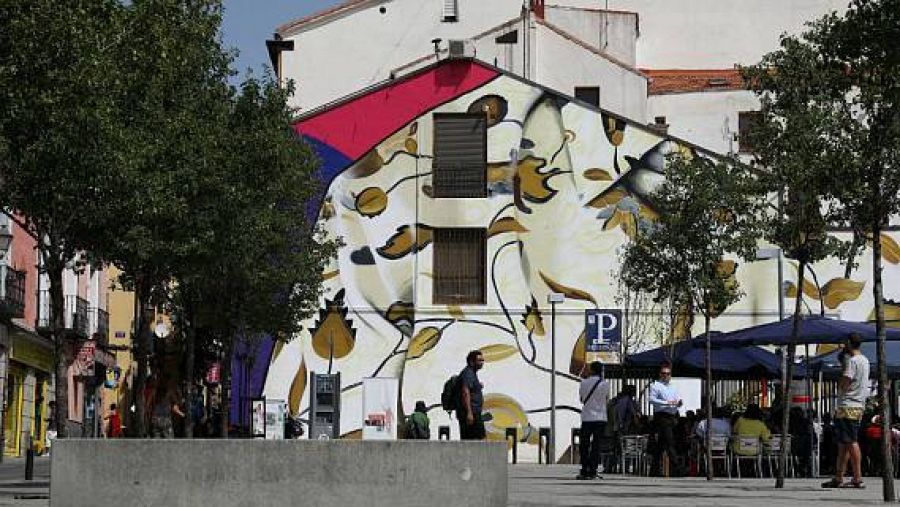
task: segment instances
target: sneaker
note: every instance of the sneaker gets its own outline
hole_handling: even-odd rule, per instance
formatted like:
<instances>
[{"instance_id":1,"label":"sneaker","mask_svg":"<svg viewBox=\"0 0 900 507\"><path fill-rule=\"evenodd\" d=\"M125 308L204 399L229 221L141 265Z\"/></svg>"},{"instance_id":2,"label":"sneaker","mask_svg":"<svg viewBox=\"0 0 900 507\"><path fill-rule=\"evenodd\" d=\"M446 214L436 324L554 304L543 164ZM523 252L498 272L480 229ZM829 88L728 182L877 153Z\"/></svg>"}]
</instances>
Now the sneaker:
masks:
<instances>
[{"instance_id":1,"label":"sneaker","mask_svg":"<svg viewBox=\"0 0 900 507\"><path fill-rule=\"evenodd\" d=\"M588 475L580 473L576 476L575 480L590 480L594 478L593 476Z\"/></svg>"},{"instance_id":2,"label":"sneaker","mask_svg":"<svg viewBox=\"0 0 900 507\"><path fill-rule=\"evenodd\" d=\"M602 480L603 479L602 475L599 475L599 474L595 476L594 479L598 480Z\"/></svg>"},{"instance_id":3,"label":"sneaker","mask_svg":"<svg viewBox=\"0 0 900 507\"><path fill-rule=\"evenodd\" d=\"M844 483L839 486L840 488L847 489L865 489L865 483L861 481L849 481L851 482Z\"/></svg>"},{"instance_id":4,"label":"sneaker","mask_svg":"<svg viewBox=\"0 0 900 507\"><path fill-rule=\"evenodd\" d=\"M843 487L843 483L832 478L827 481L822 483L821 486L823 488L839 488Z\"/></svg>"}]
</instances>

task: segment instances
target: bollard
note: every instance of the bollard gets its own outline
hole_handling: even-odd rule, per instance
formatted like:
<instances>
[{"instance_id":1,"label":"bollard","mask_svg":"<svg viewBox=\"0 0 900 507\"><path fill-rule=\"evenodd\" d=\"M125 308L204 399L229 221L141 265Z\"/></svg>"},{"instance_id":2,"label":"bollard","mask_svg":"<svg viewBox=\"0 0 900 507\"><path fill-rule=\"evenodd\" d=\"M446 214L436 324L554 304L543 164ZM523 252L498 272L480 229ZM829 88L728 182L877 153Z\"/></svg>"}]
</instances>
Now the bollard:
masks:
<instances>
[{"instance_id":1,"label":"bollard","mask_svg":"<svg viewBox=\"0 0 900 507\"><path fill-rule=\"evenodd\" d=\"M544 459L543 464L551 464L549 443L550 441L550 427L539 427L539 434L538 457L538 463L541 464L542 454Z\"/></svg>"},{"instance_id":2,"label":"bollard","mask_svg":"<svg viewBox=\"0 0 900 507\"><path fill-rule=\"evenodd\" d=\"M441 425L443 426L439 426L438 439L439 440L450 440L450 427L446 425Z\"/></svg>"},{"instance_id":3,"label":"bollard","mask_svg":"<svg viewBox=\"0 0 900 507\"><path fill-rule=\"evenodd\" d=\"M575 464L576 453L576 449L580 449L580 428L574 426L571 430L570 449L570 463Z\"/></svg>"},{"instance_id":4,"label":"bollard","mask_svg":"<svg viewBox=\"0 0 900 507\"><path fill-rule=\"evenodd\" d=\"M34 458L33 437L29 437L29 441L28 446L26 451L25 474L25 480L29 481L33 480Z\"/></svg>"},{"instance_id":5,"label":"bollard","mask_svg":"<svg viewBox=\"0 0 900 507\"><path fill-rule=\"evenodd\" d=\"M512 447L511 445L512 455L512 464L517 464L517 451L518 435L518 431L516 427L508 427L505 431L505 437L508 442L511 438Z\"/></svg>"}]
</instances>

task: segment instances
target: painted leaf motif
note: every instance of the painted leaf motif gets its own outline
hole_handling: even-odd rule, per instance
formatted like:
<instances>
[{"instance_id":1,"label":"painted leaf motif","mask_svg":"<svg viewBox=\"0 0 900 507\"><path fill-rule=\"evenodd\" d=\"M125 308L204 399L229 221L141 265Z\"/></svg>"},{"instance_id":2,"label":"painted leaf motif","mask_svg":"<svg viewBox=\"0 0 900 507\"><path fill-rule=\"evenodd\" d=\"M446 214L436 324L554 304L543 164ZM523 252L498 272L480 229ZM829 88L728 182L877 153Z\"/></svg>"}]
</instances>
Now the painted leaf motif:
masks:
<instances>
[{"instance_id":1,"label":"painted leaf motif","mask_svg":"<svg viewBox=\"0 0 900 507\"><path fill-rule=\"evenodd\" d=\"M508 104L504 97L497 95L487 95L474 101L468 108L468 112L473 114L484 113L487 119L487 128L495 125L504 119L508 112Z\"/></svg>"},{"instance_id":2,"label":"painted leaf motif","mask_svg":"<svg viewBox=\"0 0 900 507\"><path fill-rule=\"evenodd\" d=\"M539 272L542 279L549 288L553 291L565 294L567 298L590 301L596 304L594 297L582 290L569 287L562 284L546 276L543 272Z\"/></svg>"},{"instance_id":3,"label":"painted leaf motif","mask_svg":"<svg viewBox=\"0 0 900 507\"><path fill-rule=\"evenodd\" d=\"M544 159L529 156L519 162L517 172L520 181L519 186L522 198L534 203L545 203L554 197L559 192L549 186L549 179L554 176L560 173L559 169L554 168L546 172L540 171L547 164Z\"/></svg>"},{"instance_id":4,"label":"painted leaf motif","mask_svg":"<svg viewBox=\"0 0 900 507\"><path fill-rule=\"evenodd\" d=\"M351 178L361 178L369 176L380 170L384 166L384 161L382 157L374 148L365 155L344 174Z\"/></svg>"},{"instance_id":5,"label":"painted leaf motif","mask_svg":"<svg viewBox=\"0 0 900 507\"><path fill-rule=\"evenodd\" d=\"M885 301L883 306L885 318L886 327L900 328L900 303L889 300ZM867 320L870 322L874 322L876 320L875 309L873 308L870 313Z\"/></svg>"},{"instance_id":6,"label":"painted leaf motif","mask_svg":"<svg viewBox=\"0 0 900 507\"><path fill-rule=\"evenodd\" d=\"M382 213L386 208L388 201L388 196L381 188L375 187L368 187L357 195L355 203L357 211L362 215L368 217L373 217Z\"/></svg>"},{"instance_id":7,"label":"painted leaf motif","mask_svg":"<svg viewBox=\"0 0 900 507\"><path fill-rule=\"evenodd\" d=\"M601 113L601 118L603 122L604 130L607 138L613 146L619 147L624 140L624 132L626 127L626 123L625 121L603 113Z\"/></svg>"},{"instance_id":8,"label":"painted leaf motif","mask_svg":"<svg viewBox=\"0 0 900 507\"><path fill-rule=\"evenodd\" d=\"M804 278L803 285L803 292L808 297L818 300L820 296L816 285L812 282ZM785 296L789 298L796 298L798 294L796 285L794 282L788 281L786 284L786 291Z\"/></svg>"},{"instance_id":9,"label":"painted leaf motif","mask_svg":"<svg viewBox=\"0 0 900 507\"><path fill-rule=\"evenodd\" d=\"M717 269L718 275L724 278L733 276L736 272L737 267L737 263L733 260L723 260L718 264Z\"/></svg>"},{"instance_id":10,"label":"painted leaf motif","mask_svg":"<svg viewBox=\"0 0 900 507\"><path fill-rule=\"evenodd\" d=\"M586 365L585 340L585 333L582 331L575 343L572 351L569 368L569 373L573 375L580 376L584 370Z\"/></svg>"},{"instance_id":11,"label":"painted leaf motif","mask_svg":"<svg viewBox=\"0 0 900 507\"><path fill-rule=\"evenodd\" d=\"M302 360L297 372L290 386L288 397L288 407L290 415L297 415L304 395L305 395L308 375L307 368L304 360Z\"/></svg>"},{"instance_id":12,"label":"painted leaf motif","mask_svg":"<svg viewBox=\"0 0 900 507\"><path fill-rule=\"evenodd\" d=\"M483 407L483 411L491 414L491 419L485 422L486 438L492 441L504 441L506 429L511 427L517 428L519 433L529 426L529 421L524 411L519 403L515 399L503 394L491 393L484 396Z\"/></svg>"},{"instance_id":13,"label":"painted leaf motif","mask_svg":"<svg viewBox=\"0 0 900 507\"><path fill-rule=\"evenodd\" d=\"M435 327L425 327L418 332L411 340L408 348L407 359L416 359L421 357L427 352L436 346L442 335L441 330Z\"/></svg>"},{"instance_id":14,"label":"painted leaf motif","mask_svg":"<svg viewBox=\"0 0 900 507\"><path fill-rule=\"evenodd\" d=\"M586 170L583 174L584 178L593 181L611 181L614 179L609 172L605 170L597 168L592 168Z\"/></svg>"},{"instance_id":15,"label":"painted leaf motif","mask_svg":"<svg viewBox=\"0 0 900 507\"><path fill-rule=\"evenodd\" d=\"M487 183L495 183L510 180L513 171L510 163L506 162L501 163L494 163L488 164L487 173Z\"/></svg>"},{"instance_id":16,"label":"painted leaf motif","mask_svg":"<svg viewBox=\"0 0 900 507\"><path fill-rule=\"evenodd\" d=\"M345 440L362 440L362 429L358 430L355 430L345 433L340 436L340 439Z\"/></svg>"},{"instance_id":17,"label":"painted leaf motif","mask_svg":"<svg viewBox=\"0 0 900 507\"><path fill-rule=\"evenodd\" d=\"M336 214L335 206L330 198L328 198L322 203L321 217L326 220L333 218Z\"/></svg>"},{"instance_id":18,"label":"painted leaf motif","mask_svg":"<svg viewBox=\"0 0 900 507\"><path fill-rule=\"evenodd\" d=\"M622 220L622 212L618 210L614 210L611 216L605 221L603 226L603 230L612 230L620 224Z\"/></svg>"},{"instance_id":19,"label":"painted leaf motif","mask_svg":"<svg viewBox=\"0 0 900 507\"><path fill-rule=\"evenodd\" d=\"M881 234L881 240L882 256L889 264L896 264L900 263L900 245L889 235L885 234Z\"/></svg>"},{"instance_id":20,"label":"painted leaf motif","mask_svg":"<svg viewBox=\"0 0 900 507\"><path fill-rule=\"evenodd\" d=\"M857 300L865 286L865 282L858 282L850 279L842 278L835 278L826 283L822 289L824 296L823 300L826 306L830 309L835 309L843 302Z\"/></svg>"},{"instance_id":21,"label":"painted leaf motif","mask_svg":"<svg viewBox=\"0 0 900 507\"><path fill-rule=\"evenodd\" d=\"M494 222L489 228L487 232L489 237L492 237L498 234L510 232L521 233L529 232L529 230L522 225L513 217L504 217Z\"/></svg>"},{"instance_id":22,"label":"painted leaf motif","mask_svg":"<svg viewBox=\"0 0 900 507\"><path fill-rule=\"evenodd\" d=\"M285 342L282 340L275 340L271 361L272 363L276 360L283 349Z\"/></svg>"},{"instance_id":23,"label":"painted leaf motif","mask_svg":"<svg viewBox=\"0 0 900 507\"><path fill-rule=\"evenodd\" d=\"M518 350L516 347L504 344L495 344L482 347L480 350L486 362L494 362L502 360L516 354Z\"/></svg>"},{"instance_id":24,"label":"painted leaf motif","mask_svg":"<svg viewBox=\"0 0 900 507\"><path fill-rule=\"evenodd\" d=\"M329 280L338 276L340 272L340 270L332 270L334 271L325 272L322 276L322 280L325 281Z\"/></svg>"},{"instance_id":25,"label":"painted leaf motif","mask_svg":"<svg viewBox=\"0 0 900 507\"><path fill-rule=\"evenodd\" d=\"M543 324L543 320L537 304L536 299L532 296L530 305L526 305L523 321L521 321L529 332L538 336L545 336L545 330Z\"/></svg>"},{"instance_id":26,"label":"painted leaf motif","mask_svg":"<svg viewBox=\"0 0 900 507\"><path fill-rule=\"evenodd\" d=\"M460 306L456 305L448 305L448 311L449 315L456 319L460 320L465 319L465 315L462 310Z\"/></svg>"},{"instance_id":27,"label":"painted leaf motif","mask_svg":"<svg viewBox=\"0 0 900 507\"><path fill-rule=\"evenodd\" d=\"M324 359L334 358L339 359L348 355L354 348L356 331L353 327L351 321L346 318L348 310L344 304L344 289L340 289L333 300L326 300L326 308L319 311L319 315L316 325L313 329L311 340L314 352L320 357Z\"/></svg>"},{"instance_id":28,"label":"painted leaf motif","mask_svg":"<svg viewBox=\"0 0 900 507\"><path fill-rule=\"evenodd\" d=\"M378 248L377 251L381 256L391 260L401 258L408 254L420 251L429 245L433 239L433 228L422 224L416 224L415 235L415 239L412 228L408 225L398 227L395 234L389 238L384 246Z\"/></svg>"},{"instance_id":29,"label":"painted leaf motif","mask_svg":"<svg viewBox=\"0 0 900 507\"><path fill-rule=\"evenodd\" d=\"M655 222L660 218L660 214L648 206L641 203L639 213L640 217L646 220Z\"/></svg>"},{"instance_id":30,"label":"painted leaf motif","mask_svg":"<svg viewBox=\"0 0 900 507\"><path fill-rule=\"evenodd\" d=\"M385 314L385 318L407 336L411 336L414 325L414 318L415 312L413 303L398 301L391 304Z\"/></svg>"},{"instance_id":31,"label":"painted leaf motif","mask_svg":"<svg viewBox=\"0 0 900 507\"><path fill-rule=\"evenodd\" d=\"M629 195L626 191L619 189L615 189L608 192L603 193L588 202L588 206L601 209L618 204L623 199Z\"/></svg>"},{"instance_id":32,"label":"painted leaf motif","mask_svg":"<svg viewBox=\"0 0 900 507\"><path fill-rule=\"evenodd\" d=\"M404 144L404 146L407 152L414 155L418 153L418 145L416 140L412 138L407 138Z\"/></svg>"}]
</instances>

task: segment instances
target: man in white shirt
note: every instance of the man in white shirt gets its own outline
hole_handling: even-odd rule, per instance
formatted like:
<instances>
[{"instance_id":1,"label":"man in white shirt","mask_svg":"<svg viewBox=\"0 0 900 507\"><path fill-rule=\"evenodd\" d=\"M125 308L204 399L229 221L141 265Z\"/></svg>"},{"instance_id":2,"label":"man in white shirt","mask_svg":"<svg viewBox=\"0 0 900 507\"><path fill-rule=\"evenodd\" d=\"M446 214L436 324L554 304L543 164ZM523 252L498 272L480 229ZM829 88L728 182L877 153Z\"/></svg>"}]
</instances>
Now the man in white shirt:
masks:
<instances>
[{"instance_id":1,"label":"man in white shirt","mask_svg":"<svg viewBox=\"0 0 900 507\"><path fill-rule=\"evenodd\" d=\"M854 333L849 338L842 355L843 373L838 384L838 398L834 422L834 426L838 447L838 452L835 476L821 485L826 488L846 487L857 488L864 488L865 486L861 478L861 454L857 439L861 419L869 393L869 377L870 369L869 360L860 352L861 338ZM849 484L842 481L848 459L851 465L853 477Z\"/></svg>"},{"instance_id":2,"label":"man in white shirt","mask_svg":"<svg viewBox=\"0 0 900 507\"><path fill-rule=\"evenodd\" d=\"M650 384L648 392L649 400L654 412L654 419L657 430L657 444L660 468L663 476L669 477L669 463L676 458L677 454L674 435L674 429L678 415L678 409L684 404L675 388L670 384L672 373L672 369L670 363L663 363L660 368L660 379ZM668 456L668 461L663 458L664 452Z\"/></svg>"},{"instance_id":3,"label":"man in white shirt","mask_svg":"<svg viewBox=\"0 0 900 507\"><path fill-rule=\"evenodd\" d=\"M732 432L730 420L726 417L725 410L720 407L715 407L713 411L713 415L711 427L713 437L721 436L730 437ZM695 435L705 442L706 432L706 418L704 417L699 422L695 430Z\"/></svg>"},{"instance_id":4,"label":"man in white shirt","mask_svg":"<svg viewBox=\"0 0 900 507\"><path fill-rule=\"evenodd\" d=\"M590 376L581 381L579 393L583 407L581 412L580 447L581 469L576 479L585 480L600 478L597 474L599 464L600 448L600 439L604 434L607 421L607 404L609 400L609 383L602 378L602 363L594 361L589 366Z\"/></svg>"}]
</instances>

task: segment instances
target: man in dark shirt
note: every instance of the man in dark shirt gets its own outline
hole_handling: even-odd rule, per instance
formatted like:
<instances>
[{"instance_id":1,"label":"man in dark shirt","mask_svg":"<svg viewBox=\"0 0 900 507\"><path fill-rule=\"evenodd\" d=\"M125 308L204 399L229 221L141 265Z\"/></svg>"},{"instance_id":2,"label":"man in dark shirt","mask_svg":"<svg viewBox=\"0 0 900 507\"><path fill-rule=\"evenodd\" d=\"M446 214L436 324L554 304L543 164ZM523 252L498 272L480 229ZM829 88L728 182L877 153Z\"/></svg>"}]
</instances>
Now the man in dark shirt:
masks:
<instances>
[{"instance_id":1,"label":"man in dark shirt","mask_svg":"<svg viewBox=\"0 0 900 507\"><path fill-rule=\"evenodd\" d=\"M477 371L483 367L484 361L482 353L478 350L472 350L466 357L467 366L462 371L459 376L461 398L460 409L456 411L460 429L460 439L465 440L481 440L485 438L485 429L482 417L483 396L482 392L483 386L477 376Z\"/></svg>"}]
</instances>

